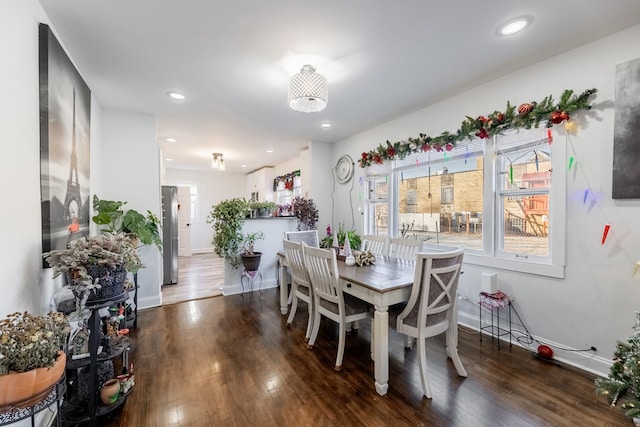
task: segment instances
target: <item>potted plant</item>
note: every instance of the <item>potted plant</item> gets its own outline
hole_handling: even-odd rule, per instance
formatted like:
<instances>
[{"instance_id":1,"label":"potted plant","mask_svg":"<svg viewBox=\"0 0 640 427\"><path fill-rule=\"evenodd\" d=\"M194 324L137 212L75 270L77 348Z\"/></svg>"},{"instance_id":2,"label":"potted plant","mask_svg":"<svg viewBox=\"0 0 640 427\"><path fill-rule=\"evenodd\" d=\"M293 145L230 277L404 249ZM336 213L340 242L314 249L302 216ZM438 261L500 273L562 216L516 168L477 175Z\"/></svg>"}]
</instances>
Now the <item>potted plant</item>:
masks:
<instances>
[{"instance_id":1,"label":"potted plant","mask_svg":"<svg viewBox=\"0 0 640 427\"><path fill-rule=\"evenodd\" d=\"M23 408L34 404L47 396L55 384L63 375L66 363L66 355L62 350L64 346L69 329L69 324L65 316L61 313L51 312L44 316L35 316L26 312L10 314L0 322L0 381L0 413L16 407Z\"/></svg>"},{"instance_id":2,"label":"potted plant","mask_svg":"<svg viewBox=\"0 0 640 427\"><path fill-rule=\"evenodd\" d=\"M337 234L337 239L340 246L344 245L345 237L349 238L349 243L352 250L358 250L361 246L361 237L353 230L345 231L343 225L339 225L339 228ZM320 241L320 247L324 248L328 248L332 247L333 241L333 234L331 228L331 226L327 226L327 236Z\"/></svg>"},{"instance_id":3,"label":"potted plant","mask_svg":"<svg viewBox=\"0 0 640 427\"><path fill-rule=\"evenodd\" d=\"M250 211L249 205L244 198L235 198L222 201L218 204L213 206L206 221L213 226L214 235L212 243L215 253L219 256L227 259L233 268L238 268L240 264L240 259L238 255L241 249L244 239L242 232L242 226L246 218Z\"/></svg>"},{"instance_id":4,"label":"potted plant","mask_svg":"<svg viewBox=\"0 0 640 427\"><path fill-rule=\"evenodd\" d=\"M111 233L122 233L134 235L142 244L154 244L162 253L162 239L160 235L161 224L157 216L148 210L146 216L132 209L123 210L123 207L127 202L103 200L94 195L93 202L93 209L98 213L91 218L93 222L99 225L104 226L103 231Z\"/></svg>"},{"instance_id":5,"label":"potted plant","mask_svg":"<svg viewBox=\"0 0 640 427\"><path fill-rule=\"evenodd\" d=\"M293 201L293 214L298 220L298 230L312 230L316 229L316 224L318 220L318 210L313 199L296 196Z\"/></svg>"},{"instance_id":6,"label":"potted plant","mask_svg":"<svg viewBox=\"0 0 640 427\"><path fill-rule=\"evenodd\" d=\"M245 234L243 240L244 244L242 254L241 252L241 257L244 268L249 271L254 271L258 270L261 258L262 253L254 251L254 247L256 240L264 239L264 235L262 231L257 232Z\"/></svg>"},{"instance_id":7,"label":"potted plant","mask_svg":"<svg viewBox=\"0 0 640 427\"><path fill-rule=\"evenodd\" d=\"M256 211L257 216L262 217L267 217L271 216L276 207L276 203L269 201L264 201L260 202L257 201L249 203L250 209Z\"/></svg>"},{"instance_id":8,"label":"potted plant","mask_svg":"<svg viewBox=\"0 0 640 427\"><path fill-rule=\"evenodd\" d=\"M96 301L106 299L121 294L124 290L128 272L135 274L142 266L141 262L136 250L136 245L131 235L107 232L96 236L84 237L71 241L66 249L53 250L42 255L53 269L54 278L64 273L77 296L81 294L88 294L89 289L94 292L87 296L88 301Z\"/></svg>"},{"instance_id":9,"label":"potted plant","mask_svg":"<svg viewBox=\"0 0 640 427\"><path fill-rule=\"evenodd\" d=\"M613 406L618 405L624 410L626 416L633 419L635 425L640 425L640 312L636 312L636 320L635 331L632 337L628 338L626 342L618 342L616 348L613 361L608 378L599 378L595 380L596 389L596 393L604 395Z\"/></svg>"}]
</instances>

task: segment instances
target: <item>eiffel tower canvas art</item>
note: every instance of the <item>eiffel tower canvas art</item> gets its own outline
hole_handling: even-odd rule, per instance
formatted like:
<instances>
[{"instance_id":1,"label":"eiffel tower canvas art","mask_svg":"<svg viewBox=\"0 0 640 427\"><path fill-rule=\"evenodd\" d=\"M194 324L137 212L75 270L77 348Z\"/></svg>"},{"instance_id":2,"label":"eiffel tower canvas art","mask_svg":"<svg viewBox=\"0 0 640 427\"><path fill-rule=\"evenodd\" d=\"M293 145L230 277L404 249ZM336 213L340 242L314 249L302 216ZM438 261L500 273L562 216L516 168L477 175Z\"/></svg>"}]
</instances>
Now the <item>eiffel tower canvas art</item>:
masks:
<instances>
[{"instance_id":1,"label":"eiffel tower canvas art","mask_svg":"<svg viewBox=\"0 0 640 427\"><path fill-rule=\"evenodd\" d=\"M40 62L40 120L41 142L41 193L43 252L66 247L70 240L89 234L90 208L90 120L91 92L47 25L40 24L40 44L39 48Z\"/></svg>"}]
</instances>

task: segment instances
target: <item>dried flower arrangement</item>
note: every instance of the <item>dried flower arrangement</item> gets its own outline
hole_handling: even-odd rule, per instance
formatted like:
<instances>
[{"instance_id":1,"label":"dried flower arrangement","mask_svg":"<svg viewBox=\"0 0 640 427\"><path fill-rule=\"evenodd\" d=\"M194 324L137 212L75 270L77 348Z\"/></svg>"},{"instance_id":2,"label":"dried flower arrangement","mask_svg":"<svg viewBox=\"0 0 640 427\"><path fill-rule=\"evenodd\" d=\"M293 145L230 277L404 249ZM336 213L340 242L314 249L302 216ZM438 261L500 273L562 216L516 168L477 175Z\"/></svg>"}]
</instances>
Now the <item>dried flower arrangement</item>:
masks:
<instances>
[{"instance_id":1,"label":"dried flower arrangement","mask_svg":"<svg viewBox=\"0 0 640 427\"><path fill-rule=\"evenodd\" d=\"M25 372L37 368L43 368L53 366L59 351L63 349L69 329L69 324L66 318L62 313L52 312L44 316L35 316L26 312L9 314L7 318L0 321L0 376L12 372Z\"/></svg>"}]
</instances>

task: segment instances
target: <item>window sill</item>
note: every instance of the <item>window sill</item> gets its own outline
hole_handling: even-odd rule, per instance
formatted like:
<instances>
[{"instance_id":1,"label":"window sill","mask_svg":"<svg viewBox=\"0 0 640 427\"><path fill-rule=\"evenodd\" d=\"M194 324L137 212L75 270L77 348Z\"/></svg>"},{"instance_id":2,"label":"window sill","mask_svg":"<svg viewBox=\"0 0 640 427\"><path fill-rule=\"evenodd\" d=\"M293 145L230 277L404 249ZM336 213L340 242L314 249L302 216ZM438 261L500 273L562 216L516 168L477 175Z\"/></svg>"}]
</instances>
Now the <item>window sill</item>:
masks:
<instances>
[{"instance_id":1,"label":"window sill","mask_svg":"<svg viewBox=\"0 0 640 427\"><path fill-rule=\"evenodd\" d=\"M527 261L521 261L509 259L499 258L470 253L465 253L464 258L464 263L481 266L530 274L555 278L564 279L565 275L565 265L560 265L546 264Z\"/></svg>"}]
</instances>

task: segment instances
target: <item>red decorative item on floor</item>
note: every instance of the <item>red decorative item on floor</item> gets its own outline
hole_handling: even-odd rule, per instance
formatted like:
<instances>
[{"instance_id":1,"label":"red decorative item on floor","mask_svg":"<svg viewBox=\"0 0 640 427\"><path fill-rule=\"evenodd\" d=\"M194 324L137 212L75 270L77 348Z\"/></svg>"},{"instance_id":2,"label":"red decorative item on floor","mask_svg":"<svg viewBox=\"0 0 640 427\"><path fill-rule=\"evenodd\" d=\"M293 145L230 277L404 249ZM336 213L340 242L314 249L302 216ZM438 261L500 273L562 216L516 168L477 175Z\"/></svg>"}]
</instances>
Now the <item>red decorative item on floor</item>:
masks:
<instances>
[{"instance_id":1,"label":"red decorative item on floor","mask_svg":"<svg viewBox=\"0 0 640 427\"><path fill-rule=\"evenodd\" d=\"M538 356L539 356L544 359L552 359L553 357L553 350L548 346L543 344L538 347L537 352Z\"/></svg>"}]
</instances>

